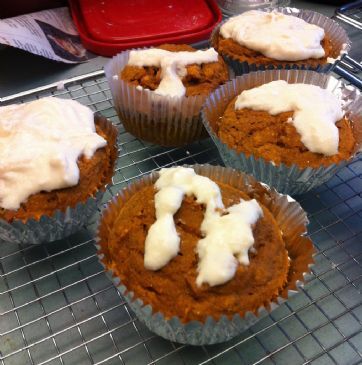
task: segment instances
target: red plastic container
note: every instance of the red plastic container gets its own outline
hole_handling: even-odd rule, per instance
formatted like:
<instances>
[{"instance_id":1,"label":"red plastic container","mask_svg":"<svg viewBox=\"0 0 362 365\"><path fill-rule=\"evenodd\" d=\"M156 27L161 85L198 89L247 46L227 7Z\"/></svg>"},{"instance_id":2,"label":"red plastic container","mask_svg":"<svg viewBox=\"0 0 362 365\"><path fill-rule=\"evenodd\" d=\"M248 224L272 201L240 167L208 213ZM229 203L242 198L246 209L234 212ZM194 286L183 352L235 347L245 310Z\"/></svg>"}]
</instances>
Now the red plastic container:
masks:
<instances>
[{"instance_id":1,"label":"red plastic container","mask_svg":"<svg viewBox=\"0 0 362 365\"><path fill-rule=\"evenodd\" d=\"M79 32L83 45L92 52L105 56L112 56L124 49L154 45L165 43L193 43L207 39L215 25L223 19L221 13L214 0L83 0L69 0L73 18Z\"/></svg>"}]
</instances>

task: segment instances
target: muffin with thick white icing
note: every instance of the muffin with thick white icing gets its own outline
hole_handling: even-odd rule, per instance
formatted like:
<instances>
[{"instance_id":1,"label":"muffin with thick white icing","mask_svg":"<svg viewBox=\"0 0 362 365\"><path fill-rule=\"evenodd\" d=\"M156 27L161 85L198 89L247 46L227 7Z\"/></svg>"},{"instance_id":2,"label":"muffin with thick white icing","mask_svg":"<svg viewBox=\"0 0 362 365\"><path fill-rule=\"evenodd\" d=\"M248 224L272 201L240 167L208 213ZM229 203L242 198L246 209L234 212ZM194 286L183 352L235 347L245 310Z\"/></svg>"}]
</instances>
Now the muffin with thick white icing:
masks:
<instances>
[{"instance_id":1,"label":"muffin with thick white icing","mask_svg":"<svg viewBox=\"0 0 362 365\"><path fill-rule=\"evenodd\" d=\"M138 316L152 330L170 340L193 344L203 344L224 341L233 337L261 316L262 307L271 308L277 300L286 299L288 290L295 287L296 280L303 280L303 271L308 271L308 266L312 261L313 248L311 242L302 238L303 214L297 203L286 204L287 199L257 183L251 178L232 170L214 166L195 166L194 168L176 167L162 170L136 183L107 206L102 216L98 232L99 240L98 253L102 263L114 276L115 283L120 280L122 293Z\"/></svg>"},{"instance_id":2,"label":"muffin with thick white icing","mask_svg":"<svg viewBox=\"0 0 362 365\"><path fill-rule=\"evenodd\" d=\"M75 226L80 216L72 221L71 211L80 204L84 206L83 224L92 211L86 208L88 199L95 199L99 191L102 191L111 180L117 152L115 147L116 131L112 124L99 116L95 118L91 110L75 101L48 97L24 104L9 105L0 108L0 217L1 225L0 234L3 240L7 237L6 224L10 227L8 232L17 232L13 228L17 226L21 227L15 240L44 241L58 239L80 228ZM66 219L62 220L61 215L68 215L68 226ZM31 226L35 229L32 235Z\"/></svg>"},{"instance_id":3,"label":"muffin with thick white icing","mask_svg":"<svg viewBox=\"0 0 362 365\"><path fill-rule=\"evenodd\" d=\"M270 11L252 10L231 18L224 22L212 35L211 44L220 54L233 61L234 65L241 64L255 65L259 67L307 67L313 69L321 69L340 56L347 49L349 41L345 31L336 23L320 14L307 11L286 8L279 11Z\"/></svg>"},{"instance_id":4,"label":"muffin with thick white icing","mask_svg":"<svg viewBox=\"0 0 362 365\"><path fill-rule=\"evenodd\" d=\"M127 131L139 138L154 143L167 146L173 146L186 144L206 136L199 118L200 109L207 95L220 85L226 82L229 76L228 69L222 58L214 49L202 50L197 50L187 45L177 45L167 44L154 48L126 51L113 58L105 68L107 78L110 84L114 102L117 112Z\"/></svg>"},{"instance_id":5,"label":"muffin with thick white icing","mask_svg":"<svg viewBox=\"0 0 362 365\"><path fill-rule=\"evenodd\" d=\"M347 90L343 83L324 74L311 71L293 70L271 70L269 71L259 71L238 77L220 88L207 99L203 111L203 122L215 142L226 165L248 172L258 179L274 187L283 193L296 194L305 192L325 182L340 168L353 159L361 148L362 138L359 107L360 99L358 91L353 89Z\"/></svg>"},{"instance_id":6,"label":"muffin with thick white icing","mask_svg":"<svg viewBox=\"0 0 362 365\"><path fill-rule=\"evenodd\" d=\"M342 109L340 101L332 92L315 85L303 84L289 84L283 80L277 80L242 92L230 102L217 125L217 133L220 139L231 148L248 156L253 155L257 158L261 157L278 165L282 163L289 165L296 164L301 168L327 166L350 158L354 151L356 143L353 133L352 126Z\"/></svg>"}]
</instances>

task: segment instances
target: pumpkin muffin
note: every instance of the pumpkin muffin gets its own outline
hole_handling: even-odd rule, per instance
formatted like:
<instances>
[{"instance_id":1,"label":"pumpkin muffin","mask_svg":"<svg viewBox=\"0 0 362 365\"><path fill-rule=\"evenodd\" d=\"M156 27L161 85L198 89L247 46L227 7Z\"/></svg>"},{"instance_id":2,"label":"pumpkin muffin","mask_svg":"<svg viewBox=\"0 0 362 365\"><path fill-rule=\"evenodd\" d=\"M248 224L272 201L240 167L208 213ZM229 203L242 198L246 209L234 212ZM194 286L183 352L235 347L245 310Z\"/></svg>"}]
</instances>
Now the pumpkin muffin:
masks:
<instances>
[{"instance_id":1,"label":"pumpkin muffin","mask_svg":"<svg viewBox=\"0 0 362 365\"><path fill-rule=\"evenodd\" d=\"M196 165L189 167L178 167L160 170L140 179L123 190L107 206L103 212L98 229L98 257L105 268L107 276L113 281L139 319L152 331L169 340L195 345L210 344L226 341L241 333L297 291L297 282L303 282L313 261L312 255L314 251L311 241L305 235L307 218L299 204L255 181L251 176L221 166Z\"/></svg>"},{"instance_id":2,"label":"pumpkin muffin","mask_svg":"<svg viewBox=\"0 0 362 365\"><path fill-rule=\"evenodd\" d=\"M79 203L83 203L90 197L95 196L98 191L106 186L111 181L117 152L115 147L116 139L116 135L110 135L109 131L102 118L98 117L95 120L96 130L97 134L107 140L107 145L95 152L91 159L87 159L84 155L78 159L78 165L80 173L79 182L76 186L50 191L42 191L36 194L31 195L26 201L22 203L19 209L15 210L4 209L0 207L0 218L10 222L16 220L20 220L24 222L31 218L38 220L42 215L52 216L56 210L64 211L69 207L74 207Z\"/></svg>"},{"instance_id":3,"label":"pumpkin muffin","mask_svg":"<svg viewBox=\"0 0 362 365\"><path fill-rule=\"evenodd\" d=\"M356 143L351 124L347 117L344 117L336 123L339 136L338 153L330 156L312 152L302 143L300 135L290 120L293 116L293 112L284 112L276 115L272 115L265 111L255 110L245 108L235 110L235 104L236 98L234 98L227 107L217 126L217 134L221 140L228 146L239 153L243 153L247 156L254 155L257 159L261 157L278 165L282 163L288 166L296 164L301 168L311 167L316 168L337 164L341 161L350 159L354 151Z\"/></svg>"},{"instance_id":4,"label":"pumpkin muffin","mask_svg":"<svg viewBox=\"0 0 362 365\"><path fill-rule=\"evenodd\" d=\"M150 304L155 312L162 312L167 320L176 315L185 323L192 320L204 321L209 315L217 320L223 315L231 317L237 313L242 316L248 311L256 313L261 306L267 306L281 293L287 282L289 266L288 255L281 232L273 216L266 207L262 206L263 216L259 218L253 229L255 243L249 253L250 265L239 264L235 276L225 284L213 286L204 283L200 287L196 284L198 260L196 249L197 242L202 238L200 228L205 212L205 207L197 203L194 196L185 197L180 208L174 217L177 232L180 238L180 250L177 256L161 269L156 271L146 269L144 264L145 242L148 231L156 219L154 198L156 191L154 186L147 186L133 195L117 214L115 221L108 228L108 235L106 239L101 240L101 250L104 255L103 263L120 279L124 285L146 304ZM221 191L223 202L226 208L243 200L251 200L247 194L229 185L217 182ZM177 305L174 304L177 297Z\"/></svg>"},{"instance_id":5,"label":"pumpkin muffin","mask_svg":"<svg viewBox=\"0 0 362 365\"><path fill-rule=\"evenodd\" d=\"M225 83L229 77L228 68L221 56L212 48L205 50L197 50L188 45L180 45L166 44L155 48L138 49L123 52L114 57L105 67L106 75L111 90L115 108L121 121L128 132L142 140L164 146L181 146L208 137L200 118L200 111L207 96L220 85Z\"/></svg>"},{"instance_id":6,"label":"pumpkin muffin","mask_svg":"<svg viewBox=\"0 0 362 365\"><path fill-rule=\"evenodd\" d=\"M225 83L229 77L228 68L220 55L217 62L186 65L186 75L182 78L182 82L186 90L186 96L207 95L221 84ZM161 81L161 70L159 67L151 66L142 66L144 67L127 65L121 72L120 75L121 79L133 85L154 91L159 85ZM189 45L183 44L166 44L156 47L156 48L172 52L180 52L184 51L191 52L196 52L197 50Z\"/></svg>"},{"instance_id":7,"label":"pumpkin muffin","mask_svg":"<svg viewBox=\"0 0 362 365\"><path fill-rule=\"evenodd\" d=\"M27 103L0 107L0 154L1 158L0 169L0 239L7 242L36 243L60 239L73 233L81 228L96 211L98 202L112 178L117 154L116 142L117 130L107 119L98 115L94 116L91 109L75 101L52 97L47 97Z\"/></svg>"},{"instance_id":8,"label":"pumpkin muffin","mask_svg":"<svg viewBox=\"0 0 362 365\"><path fill-rule=\"evenodd\" d=\"M258 10L249 11L225 21L213 32L210 42L215 49L229 61L230 65L234 66L237 73L242 64L253 65L257 67L274 68L305 68L323 70L329 68L332 62L348 50L350 42L344 29L336 22L320 14L305 10L291 11L287 8L282 8L270 12ZM238 31L232 28L239 26L245 27ZM308 22L313 18L313 23Z\"/></svg>"},{"instance_id":9,"label":"pumpkin muffin","mask_svg":"<svg viewBox=\"0 0 362 365\"><path fill-rule=\"evenodd\" d=\"M215 143L226 166L246 172L280 192L291 195L304 193L326 182L359 153L362 141L362 126L359 115L360 96L357 89L348 88L341 82L325 74L307 70L269 70L254 72L240 76L222 86L207 99L202 110L202 118L205 127Z\"/></svg>"},{"instance_id":10,"label":"pumpkin muffin","mask_svg":"<svg viewBox=\"0 0 362 365\"><path fill-rule=\"evenodd\" d=\"M296 65L299 66L307 65L314 69L320 66L326 65L328 62L328 58L333 58L338 56L333 51L332 43L329 37L327 36L320 42L325 52L325 56L318 59L314 58L309 58L304 60L294 61L279 61L266 56L259 52L248 48L239 44L230 38L223 38L220 34L214 45L218 52L240 62L246 62L249 64L255 64L266 67L271 66L277 67L278 66L283 66L283 67Z\"/></svg>"}]
</instances>

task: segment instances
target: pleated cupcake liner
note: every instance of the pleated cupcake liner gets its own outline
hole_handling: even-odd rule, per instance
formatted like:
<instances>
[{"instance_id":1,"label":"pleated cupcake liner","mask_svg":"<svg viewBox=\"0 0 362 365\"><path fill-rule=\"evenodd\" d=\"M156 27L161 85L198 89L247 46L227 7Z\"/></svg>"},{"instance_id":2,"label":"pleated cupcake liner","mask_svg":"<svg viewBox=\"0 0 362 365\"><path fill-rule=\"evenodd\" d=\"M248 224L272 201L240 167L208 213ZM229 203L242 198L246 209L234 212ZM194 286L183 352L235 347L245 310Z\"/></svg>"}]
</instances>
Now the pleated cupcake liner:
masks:
<instances>
[{"instance_id":1,"label":"pleated cupcake liner","mask_svg":"<svg viewBox=\"0 0 362 365\"><path fill-rule=\"evenodd\" d=\"M207 96L205 95L175 97L159 95L152 91L138 86L132 85L121 79L120 75L123 68L127 65L130 51L129 50L120 53L111 59L104 67L107 80L109 84L115 108L120 119L124 126L125 130L138 138L148 142L164 146L181 146L206 137L208 136L201 122L200 113L201 108Z\"/></svg>"},{"instance_id":2,"label":"pleated cupcake liner","mask_svg":"<svg viewBox=\"0 0 362 365\"><path fill-rule=\"evenodd\" d=\"M23 222L22 220L16 219L10 222L0 218L0 242L4 242L22 244L38 244L58 240L66 237L78 231L87 223L97 210L100 202L108 184L110 183L113 175L118 152L116 143L118 131L116 127L109 121L105 118L99 115L95 115L95 121L106 135L109 142L113 147L111 154L111 158L112 168L105 178L105 184L94 195L89 197L86 201L77 203L74 207L69 206L64 210L56 210L51 216L43 215L38 219L30 218Z\"/></svg>"},{"instance_id":3,"label":"pleated cupcake liner","mask_svg":"<svg viewBox=\"0 0 362 365\"><path fill-rule=\"evenodd\" d=\"M267 207L275 218L282 233L291 264L289 272L287 285L277 298L269 303L267 307L261 305L256 312L248 312L241 316L237 313L230 318L224 315L217 319L207 316L203 322L194 320L184 323L176 315L171 318L166 318L163 313L155 311L150 304L135 296L131 288L127 288L121 280L104 263L104 253L103 248L107 248L107 236L115 223L119 212L127 201L137 192L148 186L153 185L158 177L158 173L154 172L149 175L143 177L118 193L103 211L97 235L97 254L100 262L105 269L106 274L123 296L140 321L146 325L151 331L166 339L176 342L193 345L202 345L220 343L231 339L247 329L298 292L301 287L312 277L311 270L313 263L314 248L310 239L305 236L308 220L306 214L298 203L286 195L282 195L265 185L257 182L253 177L229 168L207 165L193 165L195 172L208 177L215 181L227 184L246 192L251 198L255 198Z\"/></svg>"},{"instance_id":4,"label":"pleated cupcake liner","mask_svg":"<svg viewBox=\"0 0 362 365\"><path fill-rule=\"evenodd\" d=\"M202 117L204 125L216 145L223 160L226 165L253 175L256 179L273 187L281 193L293 195L304 193L317 187L329 180L338 171L360 155L362 144L362 99L358 90L351 86L347 86L343 82L325 74L307 70L270 70L266 71L259 71L239 76L220 87L211 94L206 101L202 110ZM316 85L331 91L340 98L343 110L352 124L353 132L357 142L352 156L347 160L328 166L300 168L296 163L288 166L283 163L277 165L272 161L238 152L225 144L217 135L217 122L222 116L228 104L244 90L253 88L275 80L284 80L290 83L299 83Z\"/></svg>"},{"instance_id":5,"label":"pleated cupcake liner","mask_svg":"<svg viewBox=\"0 0 362 365\"><path fill-rule=\"evenodd\" d=\"M308 70L312 70L317 72L326 73L332 70L337 60L341 58L344 54L348 53L351 47L351 42L345 30L335 21L319 13L309 10L299 9L288 7L278 7L274 9L268 8L259 10L268 12L275 11L288 15L292 15L302 19L311 24L314 24L324 29L326 34L330 39L332 43L332 53L336 55L331 61L332 62L323 65L313 66L307 64L295 64L291 63L286 65L269 65L254 63L242 62L235 57L219 52L217 45L220 28L228 19L225 20L216 26L211 34L209 42L211 46L215 48L222 56L227 64L233 69L236 75L240 75L251 72L262 70L284 69L289 70L295 69Z\"/></svg>"}]
</instances>

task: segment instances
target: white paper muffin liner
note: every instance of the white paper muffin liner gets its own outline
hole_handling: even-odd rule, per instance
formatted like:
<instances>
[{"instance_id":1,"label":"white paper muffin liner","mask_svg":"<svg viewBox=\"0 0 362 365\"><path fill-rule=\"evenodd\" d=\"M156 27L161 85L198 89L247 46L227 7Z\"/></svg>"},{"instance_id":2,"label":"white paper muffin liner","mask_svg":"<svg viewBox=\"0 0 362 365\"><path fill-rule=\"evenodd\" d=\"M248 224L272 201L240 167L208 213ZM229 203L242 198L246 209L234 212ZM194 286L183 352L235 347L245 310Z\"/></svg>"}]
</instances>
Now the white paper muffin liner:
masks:
<instances>
[{"instance_id":1,"label":"white paper muffin liner","mask_svg":"<svg viewBox=\"0 0 362 365\"><path fill-rule=\"evenodd\" d=\"M118 131L107 119L95 114L95 121L108 136L108 140L114 147L111 155L111 160L113 167L107 176L105 176L105 184L94 196L90 196L85 202L79 202L73 207L67 207L64 211L56 210L52 216L43 215L38 219L29 218L26 222L16 219L10 222L0 218L0 242L18 243L25 244L39 244L45 242L50 242L64 238L80 230L89 220L97 210L98 205L106 189L106 185L110 183L114 172L115 163L117 155L117 147L116 142Z\"/></svg>"},{"instance_id":2,"label":"white paper muffin liner","mask_svg":"<svg viewBox=\"0 0 362 365\"><path fill-rule=\"evenodd\" d=\"M351 86L346 86L339 80L321 73L305 70L269 70L267 71L259 71L244 75L230 81L210 94L204 105L202 112L202 118L205 126L216 145L223 160L226 165L253 175L256 179L269 185L282 193L291 195L304 193L322 184L331 178L336 172L354 159L361 150L362 142L362 99L358 90ZM257 158L252 155L248 156L229 147L218 138L216 130L216 124L233 98L240 94L244 90L259 86L275 80L285 80L290 83L300 83L316 85L330 90L340 98L343 110L352 124L354 133L357 143L353 154L350 159L328 166L300 168L295 164L288 166L282 163L278 165L261 157Z\"/></svg>"},{"instance_id":3,"label":"white paper muffin liner","mask_svg":"<svg viewBox=\"0 0 362 365\"><path fill-rule=\"evenodd\" d=\"M127 65L130 51L124 51L112 58L105 66L105 73L112 94L114 105L119 117L127 131L138 138L152 143L164 146L181 146L206 137L208 136L202 124L200 116L200 111L207 95L201 95L186 97L174 97L159 95L150 90L127 83L120 78L120 74L124 67Z\"/></svg>"},{"instance_id":4,"label":"white paper muffin liner","mask_svg":"<svg viewBox=\"0 0 362 365\"><path fill-rule=\"evenodd\" d=\"M206 165L193 165L195 172L208 177L216 181L230 185L246 192L249 196L254 197L269 209L276 220L283 234L291 264L287 285L279 297L266 308L262 306L254 313L248 312L242 317L237 313L231 318L224 316L216 320L209 315L203 323L199 321L191 321L185 324L177 316L167 319L161 312L154 312L151 305L143 302L141 298L136 298L133 292L127 289L120 279L103 264L104 254L101 247L107 247L107 235L111 230L120 210L133 194L147 186L153 185L158 177L158 173L154 172L138 180L119 192L103 211L97 234L97 255L109 278L123 295L130 307L141 321L153 332L169 340L181 343L196 345L212 344L227 341L244 331L273 310L297 292L311 276L310 271L313 264L313 258L314 250L313 245L309 238L305 237L307 220L306 214L298 203L286 195L282 195L265 185L259 183L251 176L226 167Z\"/></svg>"},{"instance_id":5,"label":"white paper muffin liner","mask_svg":"<svg viewBox=\"0 0 362 365\"><path fill-rule=\"evenodd\" d=\"M326 34L331 40L335 57L334 56L330 63L314 67L307 64L295 64L291 63L286 65L280 65L276 66L272 65L266 65L254 63L250 64L247 62L241 62L236 58L230 56L219 52L223 57L225 61L234 71L236 75L241 75L252 71L278 69L304 69L313 70L319 72L329 72L334 66L335 62L350 50L351 46L351 42L345 30L335 21L319 13L309 10L292 8L290 7L278 7L274 9L268 8L259 10L268 12L275 11L288 15L292 15L300 18L309 23L314 24L324 29ZM217 50L216 46L220 28L228 19L226 19L215 27L210 37L210 45Z\"/></svg>"}]
</instances>

